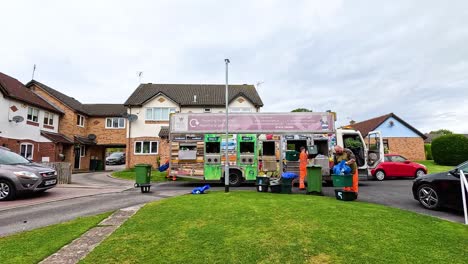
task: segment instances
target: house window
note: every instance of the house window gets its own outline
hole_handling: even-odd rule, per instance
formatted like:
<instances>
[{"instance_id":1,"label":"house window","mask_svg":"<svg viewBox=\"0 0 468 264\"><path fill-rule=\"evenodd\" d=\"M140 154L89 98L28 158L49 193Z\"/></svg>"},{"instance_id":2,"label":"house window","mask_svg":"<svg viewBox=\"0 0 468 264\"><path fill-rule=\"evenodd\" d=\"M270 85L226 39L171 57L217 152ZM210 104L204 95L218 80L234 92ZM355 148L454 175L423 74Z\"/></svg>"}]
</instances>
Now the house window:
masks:
<instances>
[{"instance_id":1,"label":"house window","mask_svg":"<svg viewBox=\"0 0 468 264\"><path fill-rule=\"evenodd\" d=\"M84 118L85 120L84 116L78 114L77 117L77 126L84 127Z\"/></svg>"},{"instance_id":2,"label":"house window","mask_svg":"<svg viewBox=\"0 0 468 264\"><path fill-rule=\"evenodd\" d=\"M384 153L387 154L389 153L389 146L388 139L383 139Z\"/></svg>"},{"instance_id":3,"label":"house window","mask_svg":"<svg viewBox=\"0 0 468 264\"><path fill-rule=\"evenodd\" d=\"M37 108L29 107L28 106L28 111L27 120L33 121L34 122L38 122L38 116L39 110Z\"/></svg>"},{"instance_id":4,"label":"house window","mask_svg":"<svg viewBox=\"0 0 468 264\"><path fill-rule=\"evenodd\" d=\"M211 108L205 108L204 111L204 113L211 113Z\"/></svg>"},{"instance_id":5,"label":"house window","mask_svg":"<svg viewBox=\"0 0 468 264\"><path fill-rule=\"evenodd\" d=\"M156 141L136 141L135 144L135 149L134 153L137 154L158 154L158 142Z\"/></svg>"},{"instance_id":6,"label":"house window","mask_svg":"<svg viewBox=\"0 0 468 264\"><path fill-rule=\"evenodd\" d=\"M20 148L20 155L26 158L27 159L33 159L33 155L34 145L30 143L21 143Z\"/></svg>"},{"instance_id":7,"label":"house window","mask_svg":"<svg viewBox=\"0 0 468 264\"><path fill-rule=\"evenodd\" d=\"M252 109L248 107L233 107L229 108L229 111L233 113L247 113L252 112Z\"/></svg>"},{"instance_id":8,"label":"house window","mask_svg":"<svg viewBox=\"0 0 468 264\"><path fill-rule=\"evenodd\" d=\"M54 114L47 112L45 112L44 117L44 125L48 125L53 126L54 122L53 124Z\"/></svg>"},{"instance_id":9,"label":"house window","mask_svg":"<svg viewBox=\"0 0 468 264\"><path fill-rule=\"evenodd\" d=\"M86 147L85 145L81 145L80 148L80 157L85 157L86 155Z\"/></svg>"},{"instance_id":10,"label":"house window","mask_svg":"<svg viewBox=\"0 0 468 264\"><path fill-rule=\"evenodd\" d=\"M115 118L106 118L106 128L125 128L125 119L123 118L113 117Z\"/></svg>"},{"instance_id":11,"label":"house window","mask_svg":"<svg viewBox=\"0 0 468 264\"><path fill-rule=\"evenodd\" d=\"M170 114L176 112L176 109L174 108L147 108L146 111L146 120L155 121L168 121L169 119Z\"/></svg>"}]
</instances>

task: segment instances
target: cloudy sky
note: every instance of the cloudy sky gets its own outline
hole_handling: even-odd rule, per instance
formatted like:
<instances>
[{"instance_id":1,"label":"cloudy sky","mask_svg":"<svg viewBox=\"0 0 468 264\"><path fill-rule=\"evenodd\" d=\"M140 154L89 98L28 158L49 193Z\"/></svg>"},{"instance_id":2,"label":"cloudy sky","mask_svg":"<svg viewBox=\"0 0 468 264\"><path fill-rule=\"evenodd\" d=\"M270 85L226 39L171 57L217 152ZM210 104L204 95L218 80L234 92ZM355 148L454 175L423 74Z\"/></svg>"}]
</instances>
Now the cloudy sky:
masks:
<instances>
[{"instance_id":1,"label":"cloudy sky","mask_svg":"<svg viewBox=\"0 0 468 264\"><path fill-rule=\"evenodd\" d=\"M123 103L139 83L137 72L143 71L142 82L163 83L224 83L224 58L230 58L230 82L256 84L265 104L263 111L289 111L298 107L311 108L315 111L335 110L338 114L338 124L346 124L352 119L358 121L393 112L423 132L444 128L468 134L468 1L406 1L341 1L335 0L309 1L177 1L115 1L2 1L0 20L0 71L16 78L25 83L31 79L33 64L37 65L35 79L51 86L85 103Z\"/></svg>"}]
</instances>

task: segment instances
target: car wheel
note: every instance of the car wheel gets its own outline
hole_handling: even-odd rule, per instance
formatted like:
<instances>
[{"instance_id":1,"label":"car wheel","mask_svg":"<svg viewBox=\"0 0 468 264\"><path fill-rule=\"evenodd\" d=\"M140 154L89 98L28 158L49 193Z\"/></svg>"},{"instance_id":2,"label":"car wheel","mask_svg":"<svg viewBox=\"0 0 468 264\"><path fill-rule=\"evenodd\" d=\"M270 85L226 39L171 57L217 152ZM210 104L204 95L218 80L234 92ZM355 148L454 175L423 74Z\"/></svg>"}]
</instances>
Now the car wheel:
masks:
<instances>
[{"instance_id":1,"label":"car wheel","mask_svg":"<svg viewBox=\"0 0 468 264\"><path fill-rule=\"evenodd\" d=\"M384 171L382 170L380 170L375 173L375 178L379 181L383 181L385 179L386 175Z\"/></svg>"},{"instance_id":2,"label":"car wheel","mask_svg":"<svg viewBox=\"0 0 468 264\"><path fill-rule=\"evenodd\" d=\"M422 206L428 209L435 210L439 208L441 204L441 200L439 194L437 190L434 186L427 184L423 184L418 188L417 197Z\"/></svg>"},{"instance_id":3,"label":"car wheel","mask_svg":"<svg viewBox=\"0 0 468 264\"><path fill-rule=\"evenodd\" d=\"M425 175L425 174L424 170L420 169L418 169L415 174L416 179L418 177L420 177Z\"/></svg>"},{"instance_id":4,"label":"car wheel","mask_svg":"<svg viewBox=\"0 0 468 264\"><path fill-rule=\"evenodd\" d=\"M16 191L12 183L6 180L0 180L0 201L14 200L12 199L14 199L16 195Z\"/></svg>"},{"instance_id":5,"label":"car wheel","mask_svg":"<svg viewBox=\"0 0 468 264\"><path fill-rule=\"evenodd\" d=\"M241 185L242 181L242 176L237 172L231 172L229 175L229 182L230 186L237 187Z\"/></svg>"}]
</instances>

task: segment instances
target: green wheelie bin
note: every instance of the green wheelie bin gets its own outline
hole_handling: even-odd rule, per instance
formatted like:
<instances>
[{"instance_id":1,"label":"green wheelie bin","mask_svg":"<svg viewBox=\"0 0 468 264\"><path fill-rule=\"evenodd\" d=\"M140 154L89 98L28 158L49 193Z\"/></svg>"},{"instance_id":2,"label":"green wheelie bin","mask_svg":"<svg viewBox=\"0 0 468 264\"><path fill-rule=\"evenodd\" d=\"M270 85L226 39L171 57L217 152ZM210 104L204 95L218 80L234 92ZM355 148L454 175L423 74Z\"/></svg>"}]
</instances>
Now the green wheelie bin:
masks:
<instances>
[{"instance_id":1,"label":"green wheelie bin","mask_svg":"<svg viewBox=\"0 0 468 264\"><path fill-rule=\"evenodd\" d=\"M136 181L135 186L136 188L140 187L142 193L146 193L150 191L151 183L151 165L147 164L136 164L135 167L136 177Z\"/></svg>"},{"instance_id":2,"label":"green wheelie bin","mask_svg":"<svg viewBox=\"0 0 468 264\"><path fill-rule=\"evenodd\" d=\"M308 165L307 168L307 194L313 194L322 195L322 167L319 165Z\"/></svg>"}]
</instances>

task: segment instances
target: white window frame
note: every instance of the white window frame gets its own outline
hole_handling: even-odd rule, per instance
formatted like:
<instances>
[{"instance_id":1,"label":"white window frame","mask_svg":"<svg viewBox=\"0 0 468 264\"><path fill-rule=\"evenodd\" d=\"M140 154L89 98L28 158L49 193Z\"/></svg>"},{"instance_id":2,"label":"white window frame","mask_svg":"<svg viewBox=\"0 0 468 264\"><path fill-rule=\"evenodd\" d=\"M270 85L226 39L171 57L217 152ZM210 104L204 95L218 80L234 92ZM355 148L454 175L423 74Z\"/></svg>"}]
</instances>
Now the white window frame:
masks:
<instances>
[{"instance_id":1,"label":"white window frame","mask_svg":"<svg viewBox=\"0 0 468 264\"><path fill-rule=\"evenodd\" d=\"M145 109L145 120L148 121L169 121L170 114L172 113L176 113L176 108L174 107L149 107ZM164 118L163 115L162 111L165 110L166 108L168 112L167 119L164 115ZM156 118L156 114L158 114L154 111L161 111L160 116L160 118ZM149 111L151 111L151 116L148 116Z\"/></svg>"},{"instance_id":2,"label":"white window frame","mask_svg":"<svg viewBox=\"0 0 468 264\"><path fill-rule=\"evenodd\" d=\"M80 157L85 157L86 155L86 146L84 145L80 145Z\"/></svg>"},{"instance_id":3,"label":"white window frame","mask_svg":"<svg viewBox=\"0 0 468 264\"><path fill-rule=\"evenodd\" d=\"M117 117L109 117L107 118L106 119L105 128L108 129L120 129L125 128L126 125L125 118ZM114 119L117 119L117 127L114 127ZM108 120L112 120L111 121L112 126L108 126ZM123 120L123 126L121 126L121 120Z\"/></svg>"},{"instance_id":4,"label":"white window frame","mask_svg":"<svg viewBox=\"0 0 468 264\"><path fill-rule=\"evenodd\" d=\"M141 141L135 141L134 144L134 154L137 155L154 155L159 154L159 141L153 141L143 140ZM147 153L143 152L143 145L145 142L149 142L150 143L149 148L149 152ZM156 145L157 143L156 152L151 152L152 148L152 146L155 142ZM137 144L141 144L141 151L139 152L137 152Z\"/></svg>"},{"instance_id":5,"label":"white window frame","mask_svg":"<svg viewBox=\"0 0 468 264\"><path fill-rule=\"evenodd\" d=\"M19 155L27 159L33 159L34 157L34 144L30 143L22 143L21 142L20 147ZM28 146L31 146L31 153L30 157L27 156L26 153L27 155L27 150ZM26 149L25 150L25 155L22 155L21 150L24 145Z\"/></svg>"},{"instance_id":6,"label":"white window frame","mask_svg":"<svg viewBox=\"0 0 468 264\"><path fill-rule=\"evenodd\" d=\"M236 113L249 113L254 112L252 108L250 107L229 107L229 112Z\"/></svg>"},{"instance_id":7,"label":"white window frame","mask_svg":"<svg viewBox=\"0 0 468 264\"><path fill-rule=\"evenodd\" d=\"M28 121L31 121L37 123L39 122L39 109L37 108L32 107L28 107L27 118ZM34 121L34 116L37 119L35 120ZM35 116L34 114L35 112ZM31 115L31 119L30 117Z\"/></svg>"},{"instance_id":8,"label":"white window frame","mask_svg":"<svg viewBox=\"0 0 468 264\"><path fill-rule=\"evenodd\" d=\"M77 126L82 127L84 127L85 123L85 117L83 115L77 114Z\"/></svg>"},{"instance_id":9,"label":"white window frame","mask_svg":"<svg viewBox=\"0 0 468 264\"><path fill-rule=\"evenodd\" d=\"M44 115L44 125L54 126L52 125L54 125L53 120L54 122L54 114L49 112L45 112Z\"/></svg>"}]
</instances>

